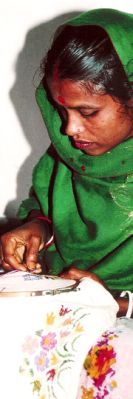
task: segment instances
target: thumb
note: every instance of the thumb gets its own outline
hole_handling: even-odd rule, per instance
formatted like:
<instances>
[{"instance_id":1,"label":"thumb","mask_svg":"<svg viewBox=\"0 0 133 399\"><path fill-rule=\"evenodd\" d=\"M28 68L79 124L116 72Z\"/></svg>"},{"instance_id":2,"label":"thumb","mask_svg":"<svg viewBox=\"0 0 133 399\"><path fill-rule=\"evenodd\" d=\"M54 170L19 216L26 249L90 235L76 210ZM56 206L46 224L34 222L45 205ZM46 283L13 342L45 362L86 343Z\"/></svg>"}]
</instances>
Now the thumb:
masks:
<instances>
[{"instance_id":1,"label":"thumb","mask_svg":"<svg viewBox=\"0 0 133 399\"><path fill-rule=\"evenodd\" d=\"M26 265L29 270L35 270L38 263L38 258L39 250L41 242L41 238L36 236L32 236L30 240L27 245L25 260L26 260Z\"/></svg>"}]
</instances>

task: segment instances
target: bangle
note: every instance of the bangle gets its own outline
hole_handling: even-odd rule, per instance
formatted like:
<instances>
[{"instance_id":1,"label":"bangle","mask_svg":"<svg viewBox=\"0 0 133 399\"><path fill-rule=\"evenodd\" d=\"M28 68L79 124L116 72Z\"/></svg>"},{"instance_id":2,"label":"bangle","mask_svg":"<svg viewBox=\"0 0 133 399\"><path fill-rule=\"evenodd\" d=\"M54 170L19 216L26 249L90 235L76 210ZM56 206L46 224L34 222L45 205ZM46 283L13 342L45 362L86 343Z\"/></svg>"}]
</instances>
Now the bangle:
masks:
<instances>
[{"instance_id":1,"label":"bangle","mask_svg":"<svg viewBox=\"0 0 133 399\"><path fill-rule=\"evenodd\" d=\"M51 245L53 244L54 240L54 235L52 235L49 240L45 243L45 248L47 248ZM53 222L47 217L42 216L38 216L35 218L46 221L49 225L50 224Z\"/></svg>"},{"instance_id":2,"label":"bangle","mask_svg":"<svg viewBox=\"0 0 133 399\"><path fill-rule=\"evenodd\" d=\"M130 291L122 291L122 294L121 292L120 297L126 297L124 296L128 295L128 300L129 300L127 313L126 313L125 317L130 318L131 318L132 313L133 309L133 293Z\"/></svg>"},{"instance_id":3,"label":"bangle","mask_svg":"<svg viewBox=\"0 0 133 399\"><path fill-rule=\"evenodd\" d=\"M47 217L42 216L38 216L35 218L40 219L46 221L50 224L53 222Z\"/></svg>"},{"instance_id":4,"label":"bangle","mask_svg":"<svg viewBox=\"0 0 133 399\"><path fill-rule=\"evenodd\" d=\"M52 235L49 240L45 243L45 247L46 249L54 243L54 235Z\"/></svg>"}]
</instances>

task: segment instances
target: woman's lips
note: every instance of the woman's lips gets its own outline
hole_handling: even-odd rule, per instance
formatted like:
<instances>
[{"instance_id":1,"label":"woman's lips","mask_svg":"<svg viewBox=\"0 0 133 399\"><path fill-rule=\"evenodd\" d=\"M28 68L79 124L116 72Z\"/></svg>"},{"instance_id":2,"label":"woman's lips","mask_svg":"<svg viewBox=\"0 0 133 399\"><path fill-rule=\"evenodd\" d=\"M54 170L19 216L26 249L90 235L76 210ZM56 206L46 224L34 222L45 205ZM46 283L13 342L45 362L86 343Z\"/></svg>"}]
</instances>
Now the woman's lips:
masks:
<instances>
[{"instance_id":1,"label":"woman's lips","mask_svg":"<svg viewBox=\"0 0 133 399\"><path fill-rule=\"evenodd\" d=\"M74 139L74 144L76 148L81 149L86 149L84 148L90 147L95 143L91 141L75 141Z\"/></svg>"}]
</instances>

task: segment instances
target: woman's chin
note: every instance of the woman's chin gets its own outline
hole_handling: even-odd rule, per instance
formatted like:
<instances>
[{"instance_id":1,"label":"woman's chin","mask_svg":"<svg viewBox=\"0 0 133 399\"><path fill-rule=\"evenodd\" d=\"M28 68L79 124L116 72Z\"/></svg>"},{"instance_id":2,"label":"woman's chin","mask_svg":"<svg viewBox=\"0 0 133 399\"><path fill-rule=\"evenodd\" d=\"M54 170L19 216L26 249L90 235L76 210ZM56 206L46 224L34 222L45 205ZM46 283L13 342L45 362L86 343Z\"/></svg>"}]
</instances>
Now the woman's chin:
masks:
<instances>
[{"instance_id":1,"label":"woman's chin","mask_svg":"<svg viewBox=\"0 0 133 399\"><path fill-rule=\"evenodd\" d=\"M84 153L91 156L98 156L102 155L110 150L100 147L102 148L98 147L100 148L96 147L98 148L87 148L83 150Z\"/></svg>"}]
</instances>

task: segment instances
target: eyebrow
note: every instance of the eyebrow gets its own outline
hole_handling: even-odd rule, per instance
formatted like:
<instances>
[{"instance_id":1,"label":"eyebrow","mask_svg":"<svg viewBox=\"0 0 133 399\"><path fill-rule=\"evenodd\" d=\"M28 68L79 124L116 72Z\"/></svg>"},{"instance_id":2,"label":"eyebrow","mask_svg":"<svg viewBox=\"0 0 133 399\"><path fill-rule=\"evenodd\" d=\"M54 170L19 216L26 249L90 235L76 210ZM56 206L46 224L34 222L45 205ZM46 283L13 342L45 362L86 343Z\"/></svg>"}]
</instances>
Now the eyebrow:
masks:
<instances>
[{"instance_id":1,"label":"eyebrow","mask_svg":"<svg viewBox=\"0 0 133 399\"><path fill-rule=\"evenodd\" d=\"M74 108L79 109L97 109L98 107L99 106L89 105L91 106L87 105L81 105ZM71 108L71 107L70 106L70 108Z\"/></svg>"},{"instance_id":2,"label":"eyebrow","mask_svg":"<svg viewBox=\"0 0 133 399\"><path fill-rule=\"evenodd\" d=\"M99 108L98 104L97 106L91 105L86 105L80 104L82 105L78 106L73 107L75 106L71 107L71 106L68 107L62 104L60 104L56 102L56 104L57 104L61 107L69 109L75 109L79 110L84 109L88 110L91 109L95 109Z\"/></svg>"}]
</instances>

